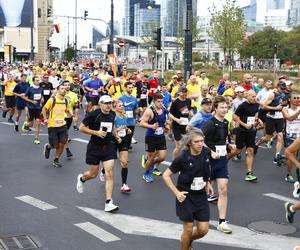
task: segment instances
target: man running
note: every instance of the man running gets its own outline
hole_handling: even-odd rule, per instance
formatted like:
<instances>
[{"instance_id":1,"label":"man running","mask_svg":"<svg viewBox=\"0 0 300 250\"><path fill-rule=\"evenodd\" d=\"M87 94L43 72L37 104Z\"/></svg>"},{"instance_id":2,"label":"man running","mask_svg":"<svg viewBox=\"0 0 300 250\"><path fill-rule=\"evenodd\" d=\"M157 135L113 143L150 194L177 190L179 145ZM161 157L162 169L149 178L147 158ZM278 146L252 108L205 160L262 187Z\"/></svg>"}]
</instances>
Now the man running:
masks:
<instances>
[{"instance_id":1,"label":"man running","mask_svg":"<svg viewBox=\"0 0 300 250\"><path fill-rule=\"evenodd\" d=\"M8 121L10 123L14 123L13 118L12 120L15 111L16 103L16 99L14 95L13 91L16 85L16 83L12 74L10 73L9 73L5 82L5 79L3 84L4 86L4 94L6 107L7 108L3 109L2 117L5 118L6 118L7 113L10 112L9 118Z\"/></svg>"},{"instance_id":2,"label":"man running","mask_svg":"<svg viewBox=\"0 0 300 250\"><path fill-rule=\"evenodd\" d=\"M89 180L96 178L99 172L99 166L101 161L105 172L105 179L106 183L105 187L106 193L106 199L104 211L109 212L114 212L120 208L113 203L112 197L114 185L114 161L117 157L113 141L115 136L118 143L121 143L121 138L117 134L114 125L115 115L112 111L112 100L110 96L102 95L99 101L100 109L97 109L89 113L84 119L80 125L79 130L85 134L91 135L91 137L87 147L86 158L86 162L90 167L90 169L84 173L78 175L76 188L79 194L84 192L84 183Z\"/></svg>"}]
</instances>

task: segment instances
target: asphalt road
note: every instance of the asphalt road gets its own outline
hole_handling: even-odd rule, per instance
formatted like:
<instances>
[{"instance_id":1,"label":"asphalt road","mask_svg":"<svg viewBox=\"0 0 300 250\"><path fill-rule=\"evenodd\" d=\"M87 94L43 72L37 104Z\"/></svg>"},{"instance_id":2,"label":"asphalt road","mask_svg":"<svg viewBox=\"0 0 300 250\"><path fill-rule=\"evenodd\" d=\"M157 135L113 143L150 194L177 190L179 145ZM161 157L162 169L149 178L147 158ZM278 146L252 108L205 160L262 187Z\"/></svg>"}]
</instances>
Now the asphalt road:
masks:
<instances>
[{"instance_id":1,"label":"asphalt road","mask_svg":"<svg viewBox=\"0 0 300 250\"><path fill-rule=\"evenodd\" d=\"M65 152L61 160L63 167L59 169L52 167L51 160L45 160L42 154L43 146L47 141L47 128L42 128L40 139L41 145L33 145L33 135L18 133L1 118L0 123L0 247L1 250L1 237L5 236L27 234L36 242L40 249L61 250L75 249L82 250L108 249L113 250L126 249L130 250L179 249L180 222L175 215L175 199L160 177L155 177L155 182L148 184L142 180L143 170L140 166L140 159L144 151L144 129L136 127L135 137L138 141L129 155L129 170L128 183L132 189L132 193L124 195L119 192L121 181L119 162L115 166L115 179L114 202L120 206L119 212L115 216L103 212L105 198L104 191L104 184L100 182L98 178L85 184L85 194L78 194L75 187L77 175L86 170L85 160L86 142L88 137L71 129L70 134L72 139L71 147L74 157L70 160L66 159ZM248 183L243 180L245 172L244 161L238 162L230 162L229 167L230 177L228 215L227 219L232 226L234 230L232 235L225 235L216 231L215 222L218 218L217 208L215 204L210 205L212 221L209 234L200 242L194 242L194 249L212 250L265 249L277 249L288 250L300 242L299 223L300 215L296 214L293 226L298 230L293 234L282 236L255 233L247 229L248 224L257 221L273 221L277 223L285 223L284 200L292 199L292 185L284 181L286 171L284 167L277 167L272 162L274 150L261 148L255 160L254 172L259 178L257 183ZM173 148L173 142L168 141L168 156L167 161L171 162L171 152ZM160 169L165 169L168 165L162 165ZM271 197L264 195L271 193Z\"/></svg>"}]
</instances>

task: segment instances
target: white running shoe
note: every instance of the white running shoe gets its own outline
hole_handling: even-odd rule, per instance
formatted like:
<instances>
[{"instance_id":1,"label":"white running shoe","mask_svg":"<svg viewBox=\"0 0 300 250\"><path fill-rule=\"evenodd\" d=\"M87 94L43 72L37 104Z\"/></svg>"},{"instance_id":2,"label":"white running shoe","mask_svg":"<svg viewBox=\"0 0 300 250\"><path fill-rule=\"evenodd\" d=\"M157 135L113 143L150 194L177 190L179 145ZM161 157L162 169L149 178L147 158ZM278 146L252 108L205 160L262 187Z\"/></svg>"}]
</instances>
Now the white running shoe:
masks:
<instances>
[{"instance_id":1,"label":"white running shoe","mask_svg":"<svg viewBox=\"0 0 300 250\"><path fill-rule=\"evenodd\" d=\"M299 198L300 196L300 185L298 181L297 180L294 184L293 196L296 198Z\"/></svg>"},{"instance_id":2,"label":"white running shoe","mask_svg":"<svg viewBox=\"0 0 300 250\"><path fill-rule=\"evenodd\" d=\"M137 144L138 142L133 138L135 137L132 137L131 142L133 144Z\"/></svg>"},{"instance_id":3,"label":"white running shoe","mask_svg":"<svg viewBox=\"0 0 300 250\"><path fill-rule=\"evenodd\" d=\"M232 232L232 230L228 225L226 221L218 225L217 230L222 232L226 234L231 234Z\"/></svg>"},{"instance_id":4,"label":"white running shoe","mask_svg":"<svg viewBox=\"0 0 300 250\"><path fill-rule=\"evenodd\" d=\"M84 188L83 183L80 178L84 175L83 174L79 174L77 177L77 183L76 188L78 192L79 193L83 193L84 192Z\"/></svg>"},{"instance_id":5,"label":"white running shoe","mask_svg":"<svg viewBox=\"0 0 300 250\"><path fill-rule=\"evenodd\" d=\"M100 170L99 177L100 181L103 182L105 181L105 174L101 171L103 170Z\"/></svg>"},{"instance_id":6,"label":"white running shoe","mask_svg":"<svg viewBox=\"0 0 300 250\"><path fill-rule=\"evenodd\" d=\"M113 200L110 200L109 203L105 203L105 207L104 211L107 212L113 212L118 210L119 208L119 207L113 204Z\"/></svg>"},{"instance_id":7,"label":"white running shoe","mask_svg":"<svg viewBox=\"0 0 300 250\"><path fill-rule=\"evenodd\" d=\"M131 188L126 184L123 184L120 190L120 192L124 193L128 193L131 192Z\"/></svg>"}]
</instances>

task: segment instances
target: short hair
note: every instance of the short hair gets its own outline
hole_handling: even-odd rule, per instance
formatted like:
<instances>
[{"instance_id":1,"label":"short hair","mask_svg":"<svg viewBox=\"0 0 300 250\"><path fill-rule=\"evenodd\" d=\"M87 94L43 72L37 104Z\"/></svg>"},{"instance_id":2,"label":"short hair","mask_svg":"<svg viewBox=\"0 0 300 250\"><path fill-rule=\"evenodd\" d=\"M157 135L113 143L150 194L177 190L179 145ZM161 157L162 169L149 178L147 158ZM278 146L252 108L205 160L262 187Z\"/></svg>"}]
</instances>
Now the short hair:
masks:
<instances>
[{"instance_id":1,"label":"short hair","mask_svg":"<svg viewBox=\"0 0 300 250\"><path fill-rule=\"evenodd\" d=\"M205 137L201 129L193 128L188 132L186 134L186 136L185 134L183 138L184 143L182 144L186 147L185 148L189 149L191 142L196 136L200 136L204 138Z\"/></svg>"},{"instance_id":2,"label":"short hair","mask_svg":"<svg viewBox=\"0 0 300 250\"><path fill-rule=\"evenodd\" d=\"M129 81L127 81L124 85L126 89L128 86L129 85L133 85L133 83Z\"/></svg>"},{"instance_id":3,"label":"short hair","mask_svg":"<svg viewBox=\"0 0 300 250\"><path fill-rule=\"evenodd\" d=\"M59 90L60 88L60 87L64 86L64 83L62 83L58 85L56 89Z\"/></svg>"},{"instance_id":4,"label":"short hair","mask_svg":"<svg viewBox=\"0 0 300 250\"><path fill-rule=\"evenodd\" d=\"M216 96L213 101L213 109L217 109L217 108L220 102L221 103L226 103L226 100L224 96Z\"/></svg>"},{"instance_id":5,"label":"short hair","mask_svg":"<svg viewBox=\"0 0 300 250\"><path fill-rule=\"evenodd\" d=\"M37 79L39 79L39 77L37 76L33 76L32 80L33 82Z\"/></svg>"},{"instance_id":6,"label":"short hair","mask_svg":"<svg viewBox=\"0 0 300 250\"><path fill-rule=\"evenodd\" d=\"M153 98L153 102L154 102L160 99L163 99L163 95L160 93L158 92L154 94Z\"/></svg>"},{"instance_id":7,"label":"short hair","mask_svg":"<svg viewBox=\"0 0 300 250\"><path fill-rule=\"evenodd\" d=\"M164 83L163 81L162 86L168 86L168 85L165 81Z\"/></svg>"}]
</instances>

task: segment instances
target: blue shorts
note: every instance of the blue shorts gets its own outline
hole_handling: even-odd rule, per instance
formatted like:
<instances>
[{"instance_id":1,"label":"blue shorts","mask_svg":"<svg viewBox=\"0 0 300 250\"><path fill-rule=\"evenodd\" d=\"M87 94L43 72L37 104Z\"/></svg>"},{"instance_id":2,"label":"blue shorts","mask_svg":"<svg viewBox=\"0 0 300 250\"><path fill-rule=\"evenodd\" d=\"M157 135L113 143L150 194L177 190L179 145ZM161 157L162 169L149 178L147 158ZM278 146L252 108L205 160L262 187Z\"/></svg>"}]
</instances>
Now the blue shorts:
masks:
<instances>
[{"instance_id":1,"label":"blue shorts","mask_svg":"<svg viewBox=\"0 0 300 250\"><path fill-rule=\"evenodd\" d=\"M213 180L224 178L227 179L229 178L228 169L228 161L224 156L224 159L217 159L219 160L210 159L211 167L211 175L210 179Z\"/></svg>"},{"instance_id":2,"label":"blue shorts","mask_svg":"<svg viewBox=\"0 0 300 250\"><path fill-rule=\"evenodd\" d=\"M16 109L19 110L24 110L26 106L26 102L22 100L18 100L17 98L16 105Z\"/></svg>"}]
</instances>

